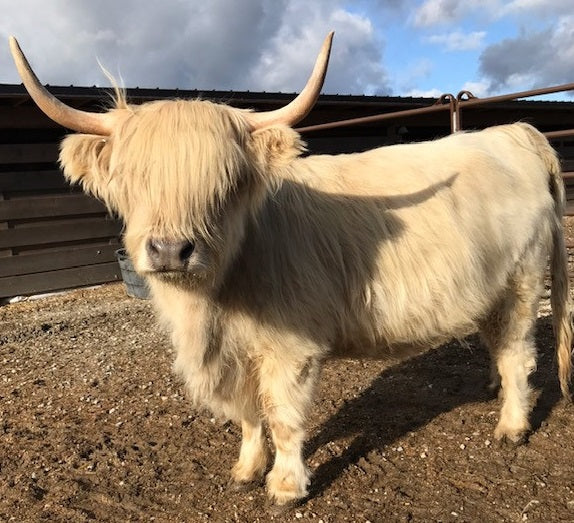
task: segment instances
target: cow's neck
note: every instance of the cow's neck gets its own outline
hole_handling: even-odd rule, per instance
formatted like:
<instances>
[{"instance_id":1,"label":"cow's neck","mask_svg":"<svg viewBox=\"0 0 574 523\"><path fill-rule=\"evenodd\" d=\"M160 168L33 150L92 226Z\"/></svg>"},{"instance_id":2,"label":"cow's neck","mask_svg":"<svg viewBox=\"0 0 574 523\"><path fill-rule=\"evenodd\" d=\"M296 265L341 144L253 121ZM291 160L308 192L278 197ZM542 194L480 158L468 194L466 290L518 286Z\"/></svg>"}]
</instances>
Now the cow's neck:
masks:
<instances>
[{"instance_id":1,"label":"cow's neck","mask_svg":"<svg viewBox=\"0 0 574 523\"><path fill-rule=\"evenodd\" d=\"M222 341L221 318L221 310L212 296L204 291L179 289L168 285L152 283L154 298L158 313L171 332L172 340L177 352L174 368L182 376L193 399L208 398L226 393L221 388L221 384L225 383L226 373L237 364L231 354L226 354L225 345Z\"/></svg>"}]
</instances>

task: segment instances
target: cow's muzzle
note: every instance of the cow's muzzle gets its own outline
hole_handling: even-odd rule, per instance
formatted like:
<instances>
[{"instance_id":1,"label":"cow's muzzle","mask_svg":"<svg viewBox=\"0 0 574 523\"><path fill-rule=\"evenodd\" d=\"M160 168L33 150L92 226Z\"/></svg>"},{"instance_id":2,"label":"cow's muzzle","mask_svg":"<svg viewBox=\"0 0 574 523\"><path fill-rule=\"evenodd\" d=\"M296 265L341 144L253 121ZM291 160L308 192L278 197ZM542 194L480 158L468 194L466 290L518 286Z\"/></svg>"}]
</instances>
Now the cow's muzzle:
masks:
<instances>
[{"instance_id":1,"label":"cow's muzzle","mask_svg":"<svg viewBox=\"0 0 574 523\"><path fill-rule=\"evenodd\" d=\"M189 261L194 251L195 245L188 240L149 239L146 248L151 271L164 272L182 272L187 270L189 265Z\"/></svg>"}]
</instances>

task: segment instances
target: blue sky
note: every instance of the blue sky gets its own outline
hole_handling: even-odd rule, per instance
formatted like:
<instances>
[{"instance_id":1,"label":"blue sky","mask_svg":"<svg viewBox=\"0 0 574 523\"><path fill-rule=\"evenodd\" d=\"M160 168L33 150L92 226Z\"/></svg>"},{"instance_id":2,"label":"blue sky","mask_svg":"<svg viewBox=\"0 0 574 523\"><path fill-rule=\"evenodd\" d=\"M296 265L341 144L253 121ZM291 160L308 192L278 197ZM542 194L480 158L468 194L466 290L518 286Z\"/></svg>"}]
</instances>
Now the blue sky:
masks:
<instances>
[{"instance_id":1,"label":"blue sky","mask_svg":"<svg viewBox=\"0 0 574 523\"><path fill-rule=\"evenodd\" d=\"M445 92L456 93L464 88L479 96L485 96L525 90L538 87L574 82L573 61L565 50L574 46L574 4L566 0L519 0L509 1L487 0L441 0L377 2L364 0L348 3L349 9L359 15L368 16L383 39L383 59L392 93L404 95L438 95ZM562 71L540 59L548 57L565 66ZM538 52L531 53L531 45L538 47ZM562 93L553 98L566 98Z\"/></svg>"},{"instance_id":2,"label":"blue sky","mask_svg":"<svg viewBox=\"0 0 574 523\"><path fill-rule=\"evenodd\" d=\"M431 96L468 89L479 97L574 81L574 4L569 0L164 0L157 2L105 0L0 0L0 41L7 42L8 35L16 35L42 81L54 85L110 85L98 66L98 60L127 87L145 87L296 92L303 86L324 36L333 28L336 33L330 66L324 92L334 94L385 94L399 96ZM0 46L0 83L19 83L6 46Z\"/></svg>"}]
</instances>

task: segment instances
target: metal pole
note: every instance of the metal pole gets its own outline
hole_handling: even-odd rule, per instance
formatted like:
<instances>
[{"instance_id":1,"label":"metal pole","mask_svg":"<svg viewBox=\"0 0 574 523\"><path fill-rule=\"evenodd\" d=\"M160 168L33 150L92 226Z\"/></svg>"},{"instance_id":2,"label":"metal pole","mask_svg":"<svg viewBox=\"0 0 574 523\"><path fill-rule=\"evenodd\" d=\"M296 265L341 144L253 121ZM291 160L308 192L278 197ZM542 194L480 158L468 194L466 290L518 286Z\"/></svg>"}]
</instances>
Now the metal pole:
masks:
<instances>
[{"instance_id":1,"label":"metal pole","mask_svg":"<svg viewBox=\"0 0 574 523\"><path fill-rule=\"evenodd\" d=\"M552 131L544 133L543 134L550 140L555 139L572 136L574 135L574 129L569 129L567 130Z\"/></svg>"},{"instance_id":2,"label":"metal pole","mask_svg":"<svg viewBox=\"0 0 574 523\"><path fill-rule=\"evenodd\" d=\"M460 129L460 112L463 107L471 107L489 103L501 102L514 100L518 98L523 98L566 91L574 90L574 83L569 83L556 86L531 90L484 98L473 97L471 93L462 90L455 102L456 108L456 120L451 115L451 128ZM330 129L347 126L364 124L377 122L395 118L438 112L448 109L452 111L451 104L447 105L439 101L444 97L452 97L452 95L443 95L435 105L383 114L332 122L297 128L296 130L302 133ZM463 96L468 96L468 99L464 99ZM558 133L564 131L555 131Z\"/></svg>"},{"instance_id":3,"label":"metal pole","mask_svg":"<svg viewBox=\"0 0 574 523\"><path fill-rule=\"evenodd\" d=\"M297 128L295 130L298 132L309 132L319 130L323 130L347 126L371 123L391 119L410 116L444 111L449 109L448 105L435 105L430 106L393 112L370 116L332 122Z\"/></svg>"},{"instance_id":4,"label":"metal pole","mask_svg":"<svg viewBox=\"0 0 574 523\"><path fill-rule=\"evenodd\" d=\"M479 105L485 103L492 103L510 101L519 98L524 98L546 94L550 94L558 92L574 90L574 83L569 83L561 85L518 92L505 95L500 95L484 98L473 97L466 100L460 100L463 106L469 106Z\"/></svg>"}]
</instances>

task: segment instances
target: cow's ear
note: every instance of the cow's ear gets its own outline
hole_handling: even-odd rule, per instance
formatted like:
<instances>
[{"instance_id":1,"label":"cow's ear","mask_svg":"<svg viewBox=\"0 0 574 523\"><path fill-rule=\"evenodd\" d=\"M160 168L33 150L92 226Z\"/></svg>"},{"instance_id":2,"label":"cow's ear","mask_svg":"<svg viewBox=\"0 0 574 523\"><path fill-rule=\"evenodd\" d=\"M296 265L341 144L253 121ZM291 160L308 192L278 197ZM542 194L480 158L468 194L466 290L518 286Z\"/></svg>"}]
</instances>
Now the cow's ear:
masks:
<instances>
[{"instance_id":1,"label":"cow's ear","mask_svg":"<svg viewBox=\"0 0 574 523\"><path fill-rule=\"evenodd\" d=\"M306 145L297 132L286 126L274 126L252 132L251 147L257 162L266 170L283 168L303 153L306 149Z\"/></svg>"},{"instance_id":2,"label":"cow's ear","mask_svg":"<svg viewBox=\"0 0 574 523\"><path fill-rule=\"evenodd\" d=\"M100 136L75 134L68 136L62 141L59 160L65 176L71 183L79 183L83 186L84 190L105 201L107 200L107 187L109 180L109 165L111 150L111 145L108 140Z\"/></svg>"}]
</instances>

